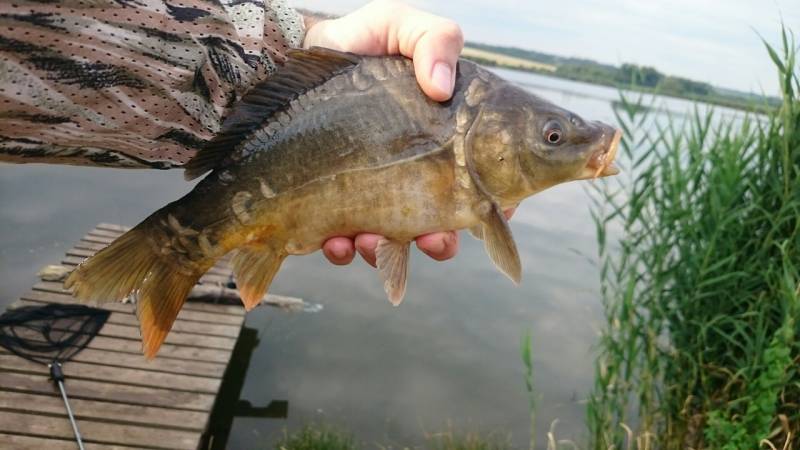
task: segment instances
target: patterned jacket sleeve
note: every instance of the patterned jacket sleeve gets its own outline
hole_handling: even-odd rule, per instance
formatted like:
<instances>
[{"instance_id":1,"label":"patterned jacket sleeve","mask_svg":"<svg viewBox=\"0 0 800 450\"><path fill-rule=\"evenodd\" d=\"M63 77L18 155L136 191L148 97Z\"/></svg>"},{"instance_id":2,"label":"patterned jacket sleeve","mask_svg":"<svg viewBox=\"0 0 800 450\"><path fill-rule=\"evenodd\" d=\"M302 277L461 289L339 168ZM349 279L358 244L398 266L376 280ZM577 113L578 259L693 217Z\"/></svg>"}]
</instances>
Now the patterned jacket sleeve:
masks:
<instances>
[{"instance_id":1,"label":"patterned jacket sleeve","mask_svg":"<svg viewBox=\"0 0 800 450\"><path fill-rule=\"evenodd\" d=\"M81 0L31 1L0 1L0 162L35 162L140 168L169 168L183 165L219 128L228 108L255 83L267 77L284 59L287 48L301 46L304 34L303 18L282 0Z\"/></svg>"}]
</instances>

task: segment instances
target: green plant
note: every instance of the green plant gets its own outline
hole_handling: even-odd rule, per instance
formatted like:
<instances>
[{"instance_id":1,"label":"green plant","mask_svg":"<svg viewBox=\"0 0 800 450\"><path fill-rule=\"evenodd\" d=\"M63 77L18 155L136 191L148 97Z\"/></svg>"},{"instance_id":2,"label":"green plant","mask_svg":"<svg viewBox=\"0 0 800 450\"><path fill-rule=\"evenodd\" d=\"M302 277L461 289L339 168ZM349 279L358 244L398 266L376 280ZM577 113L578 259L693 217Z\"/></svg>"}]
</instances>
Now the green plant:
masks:
<instances>
[{"instance_id":1,"label":"green plant","mask_svg":"<svg viewBox=\"0 0 800 450\"><path fill-rule=\"evenodd\" d=\"M333 428L327 425L306 425L298 431L291 434L287 432L282 440L275 445L276 450L354 450L358 448L354 439L351 434Z\"/></svg>"},{"instance_id":2,"label":"green plant","mask_svg":"<svg viewBox=\"0 0 800 450\"><path fill-rule=\"evenodd\" d=\"M624 133L622 159L627 178L604 185L594 210L601 263L602 295L608 324L601 338L595 385L587 410L593 449L625 448L627 437L622 425L633 425L640 435L653 435L656 448L755 449L766 439L781 447L800 431L800 375L795 368L800 359L798 307L800 244L800 107L796 44L786 30L782 32L782 53L767 44L766 49L778 68L783 94L780 110L768 116L751 116L740 121L695 112L687 123L654 123L650 106L642 106L643 99L622 95L615 113Z\"/></svg>"},{"instance_id":3,"label":"green plant","mask_svg":"<svg viewBox=\"0 0 800 450\"><path fill-rule=\"evenodd\" d=\"M458 433L451 429L445 432L437 433L428 435L425 448L431 450L509 450L513 448L507 436L494 434L484 435L476 432Z\"/></svg>"},{"instance_id":4,"label":"green plant","mask_svg":"<svg viewBox=\"0 0 800 450\"><path fill-rule=\"evenodd\" d=\"M521 352L521 358L525 367L525 382L528 401L530 420L530 432L529 449L534 450L536 441L536 397L534 389L534 378L533 367L532 348L530 332L528 330L521 340L520 350Z\"/></svg>"}]
</instances>

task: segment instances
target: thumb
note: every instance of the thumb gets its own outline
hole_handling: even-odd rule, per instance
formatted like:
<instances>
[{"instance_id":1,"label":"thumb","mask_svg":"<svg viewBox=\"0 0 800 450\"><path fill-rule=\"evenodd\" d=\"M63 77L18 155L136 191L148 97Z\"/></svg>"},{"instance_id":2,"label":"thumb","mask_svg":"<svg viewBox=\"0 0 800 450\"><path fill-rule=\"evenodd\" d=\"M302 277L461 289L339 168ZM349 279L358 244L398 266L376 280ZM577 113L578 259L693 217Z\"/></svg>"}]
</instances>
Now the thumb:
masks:
<instances>
[{"instance_id":1,"label":"thumb","mask_svg":"<svg viewBox=\"0 0 800 450\"><path fill-rule=\"evenodd\" d=\"M457 63L460 54L463 48L463 36L459 27L455 23L443 20L434 27L430 27L421 34L413 46L413 55L406 55L412 57L418 82L425 94L435 101L447 101L452 95L455 82Z\"/></svg>"}]
</instances>

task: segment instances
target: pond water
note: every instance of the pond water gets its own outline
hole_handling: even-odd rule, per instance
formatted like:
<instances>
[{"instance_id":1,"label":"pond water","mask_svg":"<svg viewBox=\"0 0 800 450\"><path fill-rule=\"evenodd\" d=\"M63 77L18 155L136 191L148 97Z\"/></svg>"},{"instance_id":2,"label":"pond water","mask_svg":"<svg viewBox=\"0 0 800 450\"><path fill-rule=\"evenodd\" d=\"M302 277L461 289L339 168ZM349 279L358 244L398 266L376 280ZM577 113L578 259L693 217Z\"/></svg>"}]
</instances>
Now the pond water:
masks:
<instances>
[{"instance_id":1,"label":"pond water","mask_svg":"<svg viewBox=\"0 0 800 450\"><path fill-rule=\"evenodd\" d=\"M423 445L425 435L452 428L508 434L518 446L527 446L529 423L523 366L519 358L520 337L531 330L539 410L537 416L540 437L557 418L559 437L583 441L585 401L593 380L593 351L602 322L594 231L585 181L555 187L524 202L511 222L523 263L522 286L516 287L493 268L480 243L463 233L461 254L447 263L436 263L415 250L412 254L408 293L402 306L396 309L387 302L376 272L361 261L342 268L329 265L320 254L287 259L271 290L325 305L319 313L288 313L264 307L248 314L246 326L258 331L258 340L240 397L258 408L276 401L288 402L287 418L235 418L228 446L232 449L266 448L287 429L292 430L307 422L331 423L354 431L363 442L396 445ZM45 264L57 262L70 246L99 221L131 225L190 190L180 171L133 171L35 165L0 165L0 307L10 303L34 283L36 271ZM611 102L618 97L614 89L500 69L499 74L588 119L614 122ZM667 110L680 114L693 107L688 101L660 99Z\"/></svg>"}]
</instances>

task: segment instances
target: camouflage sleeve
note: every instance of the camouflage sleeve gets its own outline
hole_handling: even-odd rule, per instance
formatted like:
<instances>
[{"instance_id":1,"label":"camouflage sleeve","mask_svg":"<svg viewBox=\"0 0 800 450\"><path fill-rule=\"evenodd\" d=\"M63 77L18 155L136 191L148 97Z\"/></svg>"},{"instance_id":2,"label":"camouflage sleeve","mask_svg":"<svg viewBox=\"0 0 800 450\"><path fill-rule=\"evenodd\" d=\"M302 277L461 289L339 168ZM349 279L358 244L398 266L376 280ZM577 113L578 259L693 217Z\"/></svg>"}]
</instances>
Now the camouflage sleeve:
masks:
<instances>
[{"instance_id":1,"label":"camouflage sleeve","mask_svg":"<svg viewBox=\"0 0 800 450\"><path fill-rule=\"evenodd\" d=\"M287 48L300 46L304 36L303 18L282 0L78 0L32 1L18 0L0 3L0 162L32 162L142 168L169 168L182 165L217 132L228 108L255 83L267 77L284 59Z\"/></svg>"}]
</instances>

